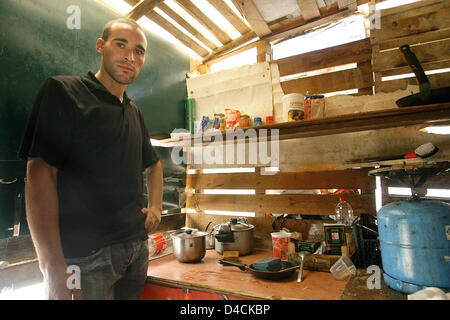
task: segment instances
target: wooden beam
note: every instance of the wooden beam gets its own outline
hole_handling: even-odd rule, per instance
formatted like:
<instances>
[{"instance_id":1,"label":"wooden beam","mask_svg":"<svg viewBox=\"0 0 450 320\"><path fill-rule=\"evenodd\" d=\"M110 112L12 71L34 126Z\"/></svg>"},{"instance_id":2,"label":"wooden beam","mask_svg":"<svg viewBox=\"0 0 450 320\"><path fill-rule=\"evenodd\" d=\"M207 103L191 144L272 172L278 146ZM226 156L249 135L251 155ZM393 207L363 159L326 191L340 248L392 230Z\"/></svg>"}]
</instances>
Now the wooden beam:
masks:
<instances>
[{"instance_id":1,"label":"wooden beam","mask_svg":"<svg viewBox=\"0 0 450 320\"><path fill-rule=\"evenodd\" d=\"M220 12L236 29L239 33L244 34L249 33L250 29L234 12L223 0L207 0L210 4L214 6L214 8Z\"/></svg>"},{"instance_id":2,"label":"wooden beam","mask_svg":"<svg viewBox=\"0 0 450 320\"><path fill-rule=\"evenodd\" d=\"M272 49L271 45L268 41L262 40L258 41L257 41L256 45L257 51L257 63L265 62L267 61L271 61L272 59Z\"/></svg>"},{"instance_id":3,"label":"wooden beam","mask_svg":"<svg viewBox=\"0 0 450 320\"><path fill-rule=\"evenodd\" d=\"M221 29L210 19L198 8L195 4L188 0L175 0L177 4L178 4L186 11L192 16L207 29L223 44L231 42L232 38L225 32Z\"/></svg>"},{"instance_id":4,"label":"wooden beam","mask_svg":"<svg viewBox=\"0 0 450 320\"><path fill-rule=\"evenodd\" d=\"M160 3L164 1L165 0L142 0L135 4L131 11L126 14L125 16L130 19L134 20L138 20L146 14L152 10Z\"/></svg>"},{"instance_id":5,"label":"wooden beam","mask_svg":"<svg viewBox=\"0 0 450 320\"><path fill-rule=\"evenodd\" d=\"M204 48L176 27L153 10L148 13L145 16L157 24L162 28L171 34L177 39L184 45L189 48L200 56L203 57L209 54L209 51ZM136 6L139 2L139 0L125 0L125 2L131 5Z\"/></svg>"},{"instance_id":6,"label":"wooden beam","mask_svg":"<svg viewBox=\"0 0 450 320\"><path fill-rule=\"evenodd\" d=\"M271 42L274 42L283 40L303 34L307 30L314 28L334 22L352 15L352 11L345 9L332 14L325 17L314 20L305 24L289 30L279 33L266 36L262 38Z\"/></svg>"},{"instance_id":7,"label":"wooden beam","mask_svg":"<svg viewBox=\"0 0 450 320\"><path fill-rule=\"evenodd\" d=\"M309 20L316 18L320 16L320 13L316 0L297 0L298 7L300 8L301 14L306 21Z\"/></svg>"},{"instance_id":8,"label":"wooden beam","mask_svg":"<svg viewBox=\"0 0 450 320\"><path fill-rule=\"evenodd\" d=\"M175 37L186 46L191 49L202 57L203 57L209 54L207 50L198 44L192 39L177 28L158 14L153 11L146 15L148 18L160 26Z\"/></svg>"},{"instance_id":9,"label":"wooden beam","mask_svg":"<svg viewBox=\"0 0 450 320\"><path fill-rule=\"evenodd\" d=\"M211 59L205 59L205 64L210 65L216 63L234 55L238 54L256 47L258 46L259 41L254 41L252 42L247 44L236 49L232 49L225 52L223 54L220 52L216 55L215 56L211 56ZM253 31L252 34L253 32L255 39L256 37L256 33L255 35Z\"/></svg>"},{"instance_id":10,"label":"wooden beam","mask_svg":"<svg viewBox=\"0 0 450 320\"><path fill-rule=\"evenodd\" d=\"M164 3L162 3L158 5L159 10L160 9L171 18L195 37L209 48L213 50L217 49L217 45L215 44L207 38L200 32L192 26L167 5Z\"/></svg>"},{"instance_id":11,"label":"wooden beam","mask_svg":"<svg viewBox=\"0 0 450 320\"><path fill-rule=\"evenodd\" d=\"M224 45L216 50L212 52L203 59L203 63L205 63L218 58L222 55L258 37L254 31L251 31L247 33L236 39L235 39L229 43Z\"/></svg>"},{"instance_id":12,"label":"wooden beam","mask_svg":"<svg viewBox=\"0 0 450 320\"><path fill-rule=\"evenodd\" d=\"M260 38L267 35L271 34L272 32L265 21L255 4L252 0L232 0L233 4L243 13L243 15L254 31Z\"/></svg>"}]
</instances>

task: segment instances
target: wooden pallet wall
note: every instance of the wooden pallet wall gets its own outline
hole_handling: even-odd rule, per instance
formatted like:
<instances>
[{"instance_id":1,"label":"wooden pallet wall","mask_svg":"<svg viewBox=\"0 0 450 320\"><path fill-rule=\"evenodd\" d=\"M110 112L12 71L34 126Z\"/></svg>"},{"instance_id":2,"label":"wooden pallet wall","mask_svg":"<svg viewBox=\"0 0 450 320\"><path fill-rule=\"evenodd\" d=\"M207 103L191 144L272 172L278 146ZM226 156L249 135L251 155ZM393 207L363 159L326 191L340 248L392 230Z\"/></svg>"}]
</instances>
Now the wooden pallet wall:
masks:
<instances>
[{"instance_id":1,"label":"wooden pallet wall","mask_svg":"<svg viewBox=\"0 0 450 320\"><path fill-rule=\"evenodd\" d=\"M220 212L231 212L232 216L237 217L242 216L241 212L254 214L248 218L249 222L255 225L255 237L261 239L270 239L270 232L280 228L280 224L272 228L273 218L268 214L287 214L291 217L302 215L303 219L313 215L310 220L286 219L285 225L292 231L301 232L305 240L311 223L322 223L327 221L317 220L317 216L326 216L334 214L335 207L342 195L329 193L333 189L361 189L361 195L346 194L347 201L352 205L355 215L363 213L376 214L375 201L375 178L367 175L368 169L312 172L278 172L272 175L260 174L265 171L261 168L255 168L255 172L223 173L203 173L203 169L198 169L192 174L187 175L186 225L203 230L210 220L216 223L223 223L231 217ZM254 190L254 194L208 194L207 190ZM209 210L215 210L218 214L207 214ZM284 191L279 194L272 194L275 190Z\"/></svg>"},{"instance_id":2,"label":"wooden pallet wall","mask_svg":"<svg viewBox=\"0 0 450 320\"><path fill-rule=\"evenodd\" d=\"M391 92L401 89L406 89L408 85L419 85L414 76L408 78L382 81L382 77L394 76L407 74L412 72L399 48L401 45L409 44L425 71L450 68L450 14L450 0L427 0L379 11L380 17L379 28L371 30L371 40L373 48L373 56L372 61L375 80L375 92ZM450 81L450 71L428 75L432 88L447 86Z\"/></svg>"},{"instance_id":3,"label":"wooden pallet wall","mask_svg":"<svg viewBox=\"0 0 450 320\"><path fill-rule=\"evenodd\" d=\"M299 93L306 94L306 90L313 94L318 94L335 92L353 89L358 89L358 94L372 94L372 89L373 81L371 59L372 55L370 41L369 38L341 45L297 55L273 61L278 65L281 77L289 76L329 68L324 73L281 82L281 86L283 90L284 94L295 93ZM333 71L333 68L351 63L356 63L356 67L349 69L338 71Z\"/></svg>"}]
</instances>

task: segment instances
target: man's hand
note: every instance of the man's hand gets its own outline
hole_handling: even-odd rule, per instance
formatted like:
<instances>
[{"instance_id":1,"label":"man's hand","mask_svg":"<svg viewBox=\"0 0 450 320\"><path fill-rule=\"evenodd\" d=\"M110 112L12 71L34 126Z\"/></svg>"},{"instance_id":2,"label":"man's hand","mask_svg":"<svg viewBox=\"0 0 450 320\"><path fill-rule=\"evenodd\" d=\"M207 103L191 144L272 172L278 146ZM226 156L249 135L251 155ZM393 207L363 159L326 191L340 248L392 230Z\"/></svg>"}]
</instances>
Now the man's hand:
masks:
<instances>
[{"instance_id":1,"label":"man's hand","mask_svg":"<svg viewBox=\"0 0 450 320\"><path fill-rule=\"evenodd\" d=\"M149 233L152 233L159 225L161 221L161 219L162 209L160 208L151 207L149 208L144 208L141 210L143 214L146 214L145 226Z\"/></svg>"}]
</instances>

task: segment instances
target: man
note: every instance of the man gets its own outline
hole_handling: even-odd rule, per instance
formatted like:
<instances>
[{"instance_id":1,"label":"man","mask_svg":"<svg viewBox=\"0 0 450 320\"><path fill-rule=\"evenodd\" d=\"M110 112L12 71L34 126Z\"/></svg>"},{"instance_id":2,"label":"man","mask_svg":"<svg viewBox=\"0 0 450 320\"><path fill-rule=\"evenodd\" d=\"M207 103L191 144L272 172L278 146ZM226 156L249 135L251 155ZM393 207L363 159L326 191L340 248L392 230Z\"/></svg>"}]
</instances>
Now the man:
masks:
<instances>
[{"instance_id":1,"label":"man","mask_svg":"<svg viewBox=\"0 0 450 320\"><path fill-rule=\"evenodd\" d=\"M85 76L55 76L46 80L35 100L26 132L19 153L20 158L27 160L27 179L25 188L27 217L31 234L45 282L49 299L139 299L145 282L148 263L147 234L155 230L161 221L162 201L162 166L152 147L142 113L128 97L125 89L138 75L145 61L147 42L144 32L134 21L122 18L111 21L105 25L103 36L96 41L96 49L101 57L101 66L96 74L90 73ZM143 209L143 173L146 168L148 207ZM79 280L70 273L78 268L81 272Z\"/></svg>"}]
</instances>

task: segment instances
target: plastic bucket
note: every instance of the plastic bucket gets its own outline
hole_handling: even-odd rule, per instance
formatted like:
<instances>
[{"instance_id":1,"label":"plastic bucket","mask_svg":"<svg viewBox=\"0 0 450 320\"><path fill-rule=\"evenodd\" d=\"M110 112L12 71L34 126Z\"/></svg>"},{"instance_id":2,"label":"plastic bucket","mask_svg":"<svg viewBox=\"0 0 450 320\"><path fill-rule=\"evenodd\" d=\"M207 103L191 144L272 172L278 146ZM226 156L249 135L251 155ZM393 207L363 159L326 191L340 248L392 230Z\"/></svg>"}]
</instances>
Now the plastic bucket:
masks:
<instances>
[{"instance_id":1,"label":"plastic bucket","mask_svg":"<svg viewBox=\"0 0 450 320\"><path fill-rule=\"evenodd\" d=\"M304 97L302 94L297 93L288 94L283 96L282 100L283 106L283 120L284 122L301 120L305 120Z\"/></svg>"},{"instance_id":2,"label":"plastic bucket","mask_svg":"<svg viewBox=\"0 0 450 320\"><path fill-rule=\"evenodd\" d=\"M290 241L290 239L291 233L283 232L277 232L275 233L271 233L272 238L273 252L273 257L275 258L279 258L283 261L287 261L288 260L287 256L288 252L288 245Z\"/></svg>"}]
</instances>

